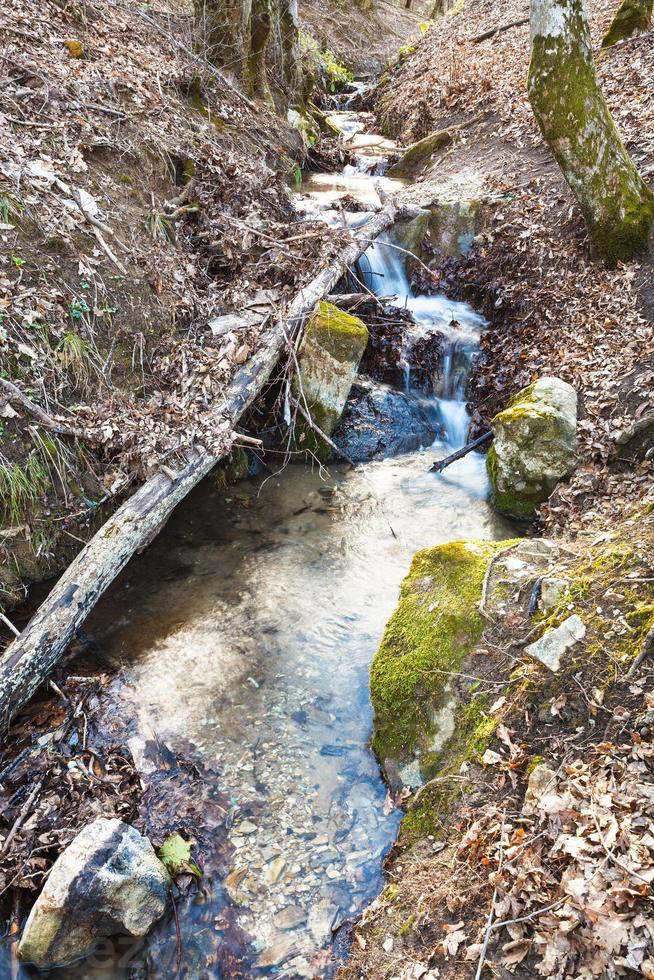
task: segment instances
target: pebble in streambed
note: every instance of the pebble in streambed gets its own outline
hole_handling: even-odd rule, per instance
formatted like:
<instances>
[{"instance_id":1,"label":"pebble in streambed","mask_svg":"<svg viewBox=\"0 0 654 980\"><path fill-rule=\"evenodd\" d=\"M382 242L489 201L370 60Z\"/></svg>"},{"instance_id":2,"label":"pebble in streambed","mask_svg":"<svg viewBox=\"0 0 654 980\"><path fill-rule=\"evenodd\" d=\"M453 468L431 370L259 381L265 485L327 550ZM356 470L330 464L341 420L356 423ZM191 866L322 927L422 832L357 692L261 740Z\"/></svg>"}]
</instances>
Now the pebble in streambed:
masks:
<instances>
[{"instance_id":1,"label":"pebble in streambed","mask_svg":"<svg viewBox=\"0 0 654 980\"><path fill-rule=\"evenodd\" d=\"M276 724L244 751L236 764L223 768L223 777L230 786L241 785L234 803L229 839L236 851L234 867L223 883L233 901L245 907L239 924L252 935L255 947L261 951L256 962L262 969L283 967L288 976L315 976L310 957L331 940L332 932L346 918L356 914L369 896L365 883L378 872L380 849L370 845L378 830L378 813L383 802L374 782L373 762L356 759L351 783L343 772L343 759L358 749L339 740L338 717L321 698L307 701L307 692L316 681L314 672L309 670L298 676L298 686L286 690L284 704L264 698L261 708L279 718ZM309 728L319 726L325 737L323 743L310 736ZM254 732L263 727L261 720L252 714L248 718Z\"/></svg>"}]
</instances>

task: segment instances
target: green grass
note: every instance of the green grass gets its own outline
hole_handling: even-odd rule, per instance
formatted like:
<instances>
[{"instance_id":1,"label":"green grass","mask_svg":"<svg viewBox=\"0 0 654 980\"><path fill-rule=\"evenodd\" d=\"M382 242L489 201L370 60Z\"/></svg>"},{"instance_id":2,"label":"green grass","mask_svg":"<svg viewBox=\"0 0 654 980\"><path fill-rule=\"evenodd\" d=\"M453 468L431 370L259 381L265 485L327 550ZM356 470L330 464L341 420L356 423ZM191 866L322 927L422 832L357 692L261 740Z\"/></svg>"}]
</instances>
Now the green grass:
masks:
<instances>
[{"instance_id":1,"label":"green grass","mask_svg":"<svg viewBox=\"0 0 654 980\"><path fill-rule=\"evenodd\" d=\"M77 388L83 388L88 385L94 370L94 364L93 351L90 344L78 334L73 331L66 331L62 336L57 348L57 353L59 361L64 370L71 376Z\"/></svg>"},{"instance_id":2,"label":"green grass","mask_svg":"<svg viewBox=\"0 0 654 980\"><path fill-rule=\"evenodd\" d=\"M7 224L16 223L20 218L23 206L19 200L12 194L5 192L0 192L0 222Z\"/></svg>"},{"instance_id":3,"label":"green grass","mask_svg":"<svg viewBox=\"0 0 654 980\"><path fill-rule=\"evenodd\" d=\"M28 510L37 503L49 484L48 476L45 468L36 453L31 453L24 465L9 462L0 456L0 510L5 521L11 525L20 523Z\"/></svg>"}]
</instances>

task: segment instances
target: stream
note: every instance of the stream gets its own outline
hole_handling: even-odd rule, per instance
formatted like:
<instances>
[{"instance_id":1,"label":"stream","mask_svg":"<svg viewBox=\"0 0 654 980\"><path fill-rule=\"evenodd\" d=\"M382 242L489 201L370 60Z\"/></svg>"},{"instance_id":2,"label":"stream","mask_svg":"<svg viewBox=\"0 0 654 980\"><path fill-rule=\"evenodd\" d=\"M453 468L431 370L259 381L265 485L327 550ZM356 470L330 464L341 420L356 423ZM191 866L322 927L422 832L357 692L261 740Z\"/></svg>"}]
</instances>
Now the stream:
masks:
<instances>
[{"instance_id":1,"label":"stream","mask_svg":"<svg viewBox=\"0 0 654 980\"><path fill-rule=\"evenodd\" d=\"M439 476L428 473L431 462L464 444L468 425L464 379L485 321L468 306L439 296L413 296L404 267L405 256L392 246L392 235L370 246L362 267L369 288L412 310L416 338L436 329L449 336L435 407L443 429L442 439L418 451L349 468L331 464L328 473L300 464L220 490L208 479L180 506L162 534L118 579L88 621L86 634L99 662L119 671L108 692L129 718L133 740L156 737L172 750L196 755L216 780L205 800L220 792L228 811L219 862L211 850L205 857L204 888L180 909L185 977L278 975L291 978L325 975L333 930L362 911L383 886L382 862L397 833L402 812L393 807L368 744L372 729L368 669L414 552L422 547L459 538L505 537L507 525L490 510L484 458L472 453ZM341 219L333 203L346 193L371 204L378 200L369 170L383 167L385 145L362 148L360 162L339 176L315 175L306 180L295 201L299 212L333 222ZM175 925L169 920L127 957L111 951L65 971L69 978L119 978L174 975L166 965L175 942ZM366 117L346 110L338 114L342 131L364 143ZM239 974L221 965L220 949L240 945L246 965ZM405 388L411 390L410 343L405 352ZM358 224L369 216L360 211L350 217ZM382 177L388 191L397 184Z\"/></svg>"}]
</instances>

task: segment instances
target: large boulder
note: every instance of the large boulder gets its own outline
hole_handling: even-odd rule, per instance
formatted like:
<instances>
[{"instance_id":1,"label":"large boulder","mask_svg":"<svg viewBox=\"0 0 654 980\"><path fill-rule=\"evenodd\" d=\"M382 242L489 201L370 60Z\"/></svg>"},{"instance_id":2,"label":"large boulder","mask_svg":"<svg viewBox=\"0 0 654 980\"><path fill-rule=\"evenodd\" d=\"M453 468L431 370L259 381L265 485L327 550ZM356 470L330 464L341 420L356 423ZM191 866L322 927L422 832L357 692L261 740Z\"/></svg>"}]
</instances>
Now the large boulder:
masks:
<instances>
[{"instance_id":1,"label":"large boulder","mask_svg":"<svg viewBox=\"0 0 654 980\"><path fill-rule=\"evenodd\" d=\"M517 394L503 411L494 417L491 423L495 439L487 457L487 466L492 488L492 503L499 512L518 519L533 519L540 505L547 500L559 481L569 476L577 465L577 396L574 388L563 380L545 376Z\"/></svg>"},{"instance_id":2,"label":"large boulder","mask_svg":"<svg viewBox=\"0 0 654 980\"><path fill-rule=\"evenodd\" d=\"M92 953L101 938L117 934L126 934L136 937L144 936L165 911L171 882L165 867L158 859L150 842L133 828L118 819L99 818L82 830L57 860L28 918L18 950L19 959L43 969L61 967Z\"/></svg>"},{"instance_id":3,"label":"large boulder","mask_svg":"<svg viewBox=\"0 0 654 980\"><path fill-rule=\"evenodd\" d=\"M354 386L343 417L334 434L334 441L353 461L357 462L393 456L431 445L441 429L433 401L403 393L383 384L376 384L360 377Z\"/></svg>"},{"instance_id":4,"label":"large boulder","mask_svg":"<svg viewBox=\"0 0 654 980\"><path fill-rule=\"evenodd\" d=\"M449 773L458 780L462 765L481 760L498 719L490 709L500 690L491 688L492 694L475 680L481 662L476 656L470 668L465 659L478 651L478 642L489 623L500 623L510 616L525 624L534 613L535 586L551 576L561 558L556 543L543 539L516 539L505 541L457 541L426 549L415 554L408 577L402 583L399 603L388 624L371 668L370 683L374 714L373 746L393 790L405 786L415 788L434 777ZM579 633L578 622L572 632Z\"/></svg>"},{"instance_id":5,"label":"large boulder","mask_svg":"<svg viewBox=\"0 0 654 980\"><path fill-rule=\"evenodd\" d=\"M430 134L409 146L397 162L388 169L388 175L394 178L408 178L424 171L433 161L436 155L452 142L452 129L445 129Z\"/></svg>"},{"instance_id":6,"label":"large boulder","mask_svg":"<svg viewBox=\"0 0 654 980\"><path fill-rule=\"evenodd\" d=\"M340 420L368 340L368 330L360 319L323 300L308 321L298 354L299 376L294 378L294 396L307 406L312 420L326 435L331 436ZM327 458L329 450L312 429L298 418L296 426L296 441L299 448L313 452L321 458Z\"/></svg>"},{"instance_id":7,"label":"large boulder","mask_svg":"<svg viewBox=\"0 0 654 980\"><path fill-rule=\"evenodd\" d=\"M457 720L458 701L452 681L483 632L484 620L479 610L479 602L489 562L499 548L507 548L507 542L479 541L456 541L420 551L414 556L409 574L402 583L399 604L388 623L371 667L370 684L374 715L373 747L391 787L418 786L436 772L444 750L458 727L463 731L466 725Z\"/></svg>"}]
</instances>

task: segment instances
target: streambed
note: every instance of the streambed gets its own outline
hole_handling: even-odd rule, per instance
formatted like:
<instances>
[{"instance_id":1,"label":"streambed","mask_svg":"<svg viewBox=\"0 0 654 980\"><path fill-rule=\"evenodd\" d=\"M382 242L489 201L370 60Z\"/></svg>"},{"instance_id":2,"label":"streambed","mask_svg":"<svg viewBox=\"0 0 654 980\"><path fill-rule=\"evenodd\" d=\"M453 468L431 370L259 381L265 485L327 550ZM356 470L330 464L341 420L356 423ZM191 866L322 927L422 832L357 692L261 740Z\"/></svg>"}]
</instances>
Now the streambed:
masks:
<instances>
[{"instance_id":1,"label":"streambed","mask_svg":"<svg viewBox=\"0 0 654 980\"><path fill-rule=\"evenodd\" d=\"M414 552L422 547L460 538L503 538L508 529L488 506L484 458L471 454L437 477L428 472L431 462L463 444L466 435L465 376L484 322L470 307L441 297L414 296L392 236L370 247L363 267L367 286L382 296L391 293L414 313L416 337L437 329L448 338L438 394L432 401L442 426L442 438L432 446L391 459L379 460L351 469L331 465L328 472L295 464L272 476L252 478L224 491L207 481L182 504L163 533L111 588L86 625L88 640L101 662L121 669L109 692L109 700L124 706L135 743L155 737L171 749L198 757L227 801L226 838L219 864L206 854L203 893L181 909L182 946L205 964L201 970L184 959L187 976L315 976L329 969L323 951L339 924L357 915L382 887L382 859L395 838L401 814L391 803L368 743L372 728L368 669ZM163 976L159 951L174 941L175 927L169 922L161 929L130 955L98 957L66 972L69 977L126 978L136 975ZM298 211L334 220L333 202L340 194L354 194L361 202L375 203L373 181L364 172L309 179L298 198ZM242 945L248 965L246 972L222 973L211 947ZM411 391L410 345L406 351L405 387Z\"/></svg>"}]
</instances>

